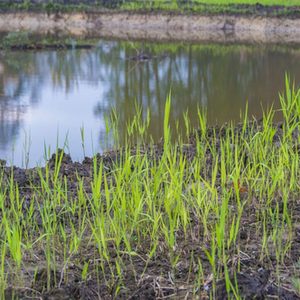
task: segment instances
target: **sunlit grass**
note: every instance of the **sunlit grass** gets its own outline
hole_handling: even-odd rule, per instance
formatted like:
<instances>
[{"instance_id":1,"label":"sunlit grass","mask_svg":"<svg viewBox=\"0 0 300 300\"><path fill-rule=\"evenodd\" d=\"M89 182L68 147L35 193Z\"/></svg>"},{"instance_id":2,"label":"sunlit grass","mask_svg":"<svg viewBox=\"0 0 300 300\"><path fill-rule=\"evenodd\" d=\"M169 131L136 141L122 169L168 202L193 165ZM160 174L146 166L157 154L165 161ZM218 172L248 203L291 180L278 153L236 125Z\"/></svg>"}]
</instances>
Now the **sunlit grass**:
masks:
<instances>
[{"instance_id":1,"label":"sunlit grass","mask_svg":"<svg viewBox=\"0 0 300 300\"><path fill-rule=\"evenodd\" d=\"M9 175L2 172L0 198L0 287L3 293L8 284L20 289L28 284L31 264L45 267L47 274L46 290L51 288L52 272L60 274L54 285L59 287L64 282L68 282L67 269L75 262L80 268L80 278L84 283L90 277L101 278L105 285L113 289L116 297L123 287L124 274L130 261L136 281L140 280L143 276L132 261L141 257L146 274L148 263L163 255L175 271L186 254L180 248L183 242L199 245L204 257L195 252L190 257L191 281L186 283L195 294L202 288L207 278L212 274L213 286L210 296L213 300L217 278L225 278L227 291L238 298L238 289L229 274L240 270L240 257L248 248L240 241L241 222L249 222L253 228L251 239L258 244L261 265L273 254L275 258L275 277L280 279L280 267L290 255L294 233L293 209L299 195L299 153L300 93L286 80L286 94L280 97L284 121L281 127L273 123L274 110L265 111L262 123L250 121L246 112L239 127L232 124L220 129L207 127L205 112L199 111L199 131L192 130L186 114L186 135L193 137L186 145L171 139L171 131L176 129L169 127L169 115L172 108L171 94L167 99L165 108L164 137L158 156L155 145L143 146L143 136L149 123L149 114L144 120L140 111L133 123L127 124L128 142L136 135L140 137L136 149L129 144L120 151L120 157L109 167L97 155L93 159L91 169L92 179L87 186L84 182L85 178L77 174L75 190L69 191L70 177L62 174L63 152L57 152L53 167L47 166L35 170L38 180L33 180L26 188L28 192L24 194L13 180L13 168ZM290 280L299 291L299 279L295 277ZM195 153L190 157L185 149L195 149ZM16 282L11 280L12 274L18 274ZM250 220L248 215L254 208L254 213ZM115 114L112 122L117 123L118 119ZM106 124L112 130L118 126ZM232 267L232 259L236 260Z\"/></svg>"},{"instance_id":2,"label":"sunlit grass","mask_svg":"<svg viewBox=\"0 0 300 300\"><path fill-rule=\"evenodd\" d=\"M284 15L288 12L284 10L292 6L300 6L300 0L288 0L284 1L280 0L262 0L258 1L254 0L205 0L179 1L173 0L169 1L161 0L150 0L148 1L125 1L120 7L124 9L131 9L133 10L142 8L144 9L171 10L169 11L186 10L191 10L195 12L206 13L219 13L223 12L232 13L246 13L255 12L255 8L257 9L256 13L258 13L258 10L262 8L261 6L281 6L286 7L280 12L275 10L275 15L279 13Z\"/></svg>"},{"instance_id":3,"label":"sunlit grass","mask_svg":"<svg viewBox=\"0 0 300 300\"><path fill-rule=\"evenodd\" d=\"M267 5L282 5L286 6L295 5L300 5L300 1L298 0L258 0L260 1L254 0L202 0L204 1L200 0L198 1L194 1L196 2L210 4L223 4L221 5L228 4L250 4L254 5L260 3L258 4Z\"/></svg>"},{"instance_id":4,"label":"sunlit grass","mask_svg":"<svg viewBox=\"0 0 300 300\"><path fill-rule=\"evenodd\" d=\"M122 1L103 1L92 3L80 3L76 4L51 2L47 3L33 3L30 1L24 1L19 3L6 1L7 2L0 3L0 6L3 11L19 11L17 10L38 12L43 11L48 13L61 12L101 12L105 9L120 10L144 10L151 9L165 11L190 11L202 13L220 13L224 12L231 13L244 13L255 12L250 8L258 8L259 11L261 5L267 6L281 6L285 8L278 11L278 7L274 11L274 15L284 15L288 13L285 9L294 6L300 6L300 0L217 0L190 0L186 1L180 0L147 0L143 1L135 0L124 0ZM245 7L236 7L239 5L249 5L250 11ZM47 41L43 41L45 47L48 43ZM68 41L67 45L71 46L72 42ZM294 13L290 9L289 13Z\"/></svg>"}]
</instances>

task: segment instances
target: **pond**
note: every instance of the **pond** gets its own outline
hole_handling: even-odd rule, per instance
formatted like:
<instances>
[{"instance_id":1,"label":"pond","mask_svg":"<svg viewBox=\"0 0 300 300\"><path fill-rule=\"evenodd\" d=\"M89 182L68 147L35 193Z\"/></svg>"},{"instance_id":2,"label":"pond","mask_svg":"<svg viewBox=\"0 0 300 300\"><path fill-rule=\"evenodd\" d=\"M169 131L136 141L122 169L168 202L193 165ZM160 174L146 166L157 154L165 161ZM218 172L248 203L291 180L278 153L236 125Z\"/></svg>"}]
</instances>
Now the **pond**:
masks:
<instances>
[{"instance_id":1,"label":"pond","mask_svg":"<svg viewBox=\"0 0 300 300\"><path fill-rule=\"evenodd\" d=\"M171 127L184 127L183 113L188 111L192 127L198 127L197 108L206 109L209 125L222 124L229 121L238 121L248 102L249 116L262 117L262 110L272 106L279 107L278 93L284 91L284 79L286 70L297 83L300 78L300 51L295 47L251 45L161 44L100 40L95 48L88 49L25 51L1 51L0 56L0 158L5 159L11 164L25 167L43 163L47 153L54 152L57 146L66 149L74 160L81 160L85 156L111 149L115 144L113 133L107 133L108 118L114 110L119 119L120 143L128 121L132 119L138 106L142 107L144 118L148 108L152 117L149 129L154 141L158 141L163 134L164 107L167 95L171 91L172 103L170 121Z\"/></svg>"}]
</instances>

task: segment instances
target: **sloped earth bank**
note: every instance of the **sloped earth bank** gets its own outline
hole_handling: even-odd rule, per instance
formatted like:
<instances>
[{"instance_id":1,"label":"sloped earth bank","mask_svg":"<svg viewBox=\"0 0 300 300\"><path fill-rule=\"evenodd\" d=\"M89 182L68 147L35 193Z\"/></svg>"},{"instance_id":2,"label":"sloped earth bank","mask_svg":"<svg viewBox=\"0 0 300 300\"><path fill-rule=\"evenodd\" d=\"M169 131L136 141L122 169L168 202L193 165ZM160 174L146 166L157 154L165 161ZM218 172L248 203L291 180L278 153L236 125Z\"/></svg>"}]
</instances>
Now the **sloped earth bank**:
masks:
<instances>
[{"instance_id":1,"label":"sloped earth bank","mask_svg":"<svg viewBox=\"0 0 300 300\"><path fill-rule=\"evenodd\" d=\"M56 270L51 271L51 279L47 289L47 275L45 259L44 255L36 251L35 258L23 256L23 265L34 266L38 271L29 271L30 267L19 270L27 281L27 287L17 287L12 274L8 279L9 286L6 290L6 299L12 299L13 295L18 299L112 299L117 294L117 299L208 299L208 294L211 289L211 282L212 276L209 262L205 253L206 243L199 235L202 227L201 223L191 215L193 228L184 240L182 232L176 232L177 237L175 253L180 254L180 258L175 267L170 266L169 251L163 241L157 246L157 253L152 259L148 260L146 254L149 247L146 239L137 250L138 255L128 256L124 247L123 266L124 270L121 289L117 291L117 285L107 286L111 275L108 265L104 265L104 275L100 272L96 274L92 272L84 282L81 277L83 261L91 262L97 258L97 249L83 243L80 254L73 256L66 266L58 258L63 256L56 248L58 260ZM239 252L238 256L233 255L228 263L229 270L234 270L239 259L241 268L236 276L241 295L246 299L300 299L292 288L291 279L295 274L295 265L300 256L300 194L296 195L296 200L290 202L294 227L294 233L290 251L280 266L276 268L276 261L275 254L271 252L263 258L259 257L262 242L261 234L257 232L255 211L260 209L259 204L255 199L248 199L247 191L243 191L243 199L247 202L241 221L241 225L238 236ZM72 161L69 155L63 154L59 176L64 177L67 183L70 200L77 197L78 178L82 178L84 183L83 188L87 196L91 195L91 182L93 178L93 158L87 158L81 163ZM23 209L25 214L32 201L34 191L32 186L40 187L40 179L37 168L27 170L14 167L13 172L14 180L19 186L20 196L24 198ZM98 161L102 161L104 165L103 171L109 177L120 161L122 149L97 156ZM193 296L192 292L197 278L197 271L190 262L195 257L201 258L206 282L200 282ZM151 147L143 146L139 149L145 153L149 153L149 160L159 161L163 153L163 146L159 144ZM195 137L191 136L188 144L182 146L186 159L190 164L196 153ZM221 278L216 285L216 299L227 299L225 280ZM59 220L63 224L68 224L69 212L63 212L63 208L57 207ZM216 130L218 136L214 137L213 131L208 130L207 137L214 140L217 144L224 132L221 128ZM278 124L273 140L275 144L280 142L282 124ZM12 169L3 165L4 178L9 178ZM207 170L212 170L209 150L206 154ZM41 223L39 210L36 206L34 216L38 225ZM49 169L53 171L56 154L48 162ZM280 193L274 201L274 205L282 206ZM113 245L110 250L111 263L115 259ZM131 148L132 156L136 153L137 148ZM76 213L70 217L76 219ZM88 240L88 236L84 236L83 240ZM256 131L261 131L258 124ZM298 140L298 133L293 137ZM242 128L236 127L237 132ZM44 167L41 172L46 172ZM280 215L283 209L279 209Z\"/></svg>"},{"instance_id":2,"label":"sloped earth bank","mask_svg":"<svg viewBox=\"0 0 300 300\"><path fill-rule=\"evenodd\" d=\"M252 14L231 14L202 15L189 13L184 14L165 12L119 12L115 11L89 12L81 12L65 13L61 12L53 13L31 12L4 12L0 13L0 32L23 31L27 31L40 34L45 34L57 32L63 32L74 36L91 35L97 37L104 37L126 39L143 39L165 41L195 41L240 42L287 43L300 43L300 27L299 8L289 8L286 15L276 16L277 7L263 8ZM270 15L269 10L276 12Z\"/></svg>"}]
</instances>

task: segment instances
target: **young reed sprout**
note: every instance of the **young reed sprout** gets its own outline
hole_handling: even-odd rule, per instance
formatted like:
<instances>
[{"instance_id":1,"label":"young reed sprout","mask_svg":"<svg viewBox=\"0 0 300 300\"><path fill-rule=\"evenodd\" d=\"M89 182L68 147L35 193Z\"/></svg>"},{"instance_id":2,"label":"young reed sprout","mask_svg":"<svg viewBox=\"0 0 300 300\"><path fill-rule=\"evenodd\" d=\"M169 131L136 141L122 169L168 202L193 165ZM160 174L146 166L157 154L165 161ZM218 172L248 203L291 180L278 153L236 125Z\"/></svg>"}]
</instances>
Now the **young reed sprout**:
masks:
<instances>
[{"instance_id":1,"label":"young reed sprout","mask_svg":"<svg viewBox=\"0 0 300 300\"><path fill-rule=\"evenodd\" d=\"M146 145L151 115L136 104L136 116L123 127L125 145L117 150L85 159L84 164L67 160L64 152L57 149L55 156L51 157L49 151L45 146L45 156L50 160L45 166L26 170L0 165L0 254L0 296L7 292L8 287L15 289L31 284L33 290L38 290L38 298L53 291L70 290L76 285L78 293L92 293L91 299L104 298L129 298L149 286L154 295L163 297L184 291L191 296L215 299L219 296L242 300L245 296L245 287L239 278L253 280L261 267L271 272L265 283L270 288L261 290L263 294L267 291L283 291L282 285L299 297L298 283L299 269L294 262L298 250L297 245L299 217L299 158L300 92L286 80L286 94L280 96L283 123L274 124L274 108L264 111L262 121L249 119L247 106L239 124L230 123L219 127L210 128L207 122L206 112L198 109L198 129L194 130L186 112L183 116L185 133L190 140L183 145L183 136L171 140L171 133L179 132L170 126L172 111L171 93L167 96L163 126L163 143ZM119 118L114 110L110 121L106 121L107 131L113 131L120 145ZM17 283L12 280L15 274L19 274ZM282 270L289 270L289 276L284 275ZM81 139L84 146L84 133L82 129ZM42 280L42 270L47 273Z\"/></svg>"}]
</instances>

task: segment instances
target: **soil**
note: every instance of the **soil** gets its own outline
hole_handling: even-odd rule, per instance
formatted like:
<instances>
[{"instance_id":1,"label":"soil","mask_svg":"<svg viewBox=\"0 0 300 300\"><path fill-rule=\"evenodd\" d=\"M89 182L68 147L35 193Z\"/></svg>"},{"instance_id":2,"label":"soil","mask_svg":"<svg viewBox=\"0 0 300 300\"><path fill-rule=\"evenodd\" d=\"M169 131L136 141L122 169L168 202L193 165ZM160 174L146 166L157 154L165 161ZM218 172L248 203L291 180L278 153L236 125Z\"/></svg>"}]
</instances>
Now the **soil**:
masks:
<instances>
[{"instance_id":1,"label":"soil","mask_svg":"<svg viewBox=\"0 0 300 300\"><path fill-rule=\"evenodd\" d=\"M185 239L180 231L176 233L177 243L173 253L180 254L180 258L175 267L170 266L170 253L163 241L158 245L156 254L149 262L146 257L146 250L149 246L147 240L136 250L140 255L130 257L124 254L124 272L122 282L123 287L115 298L117 286L109 285L110 279L110 273L107 265L105 265L105 275L91 273L85 281L81 280L82 265L88 261L92 264L95 258L97 251L89 246L83 247L78 255L71 260L66 269L58 260L56 269L51 271L50 285L47 289L47 270L41 254L37 253L39 269L35 274L26 270L28 279L28 285L24 287L16 287L13 283L13 279L9 281L10 285L6 290L5 299L48 299L193 299L208 299L212 288L212 277L210 264L204 251L206 247L205 242L199 235L202 224L191 215L193 227ZM230 275L232 280L237 281L241 295L246 299L300 299L300 295L293 290L291 279L295 274L295 264L300 258L300 197L291 202L293 212L292 221L295 226L295 230L290 253L286 257L280 269L276 271L276 261L274 252L262 259L260 255L261 236L257 232L255 211L260 207L255 199L248 204L242 217L238 241L240 249L239 258L234 254L228 263L229 272L236 271L235 276ZM60 175L67 180L70 198L77 196L78 178L82 178L84 182L84 190L87 195L91 194L93 159L87 157L81 162L73 162L70 156L64 152ZM25 198L23 208L25 214L33 199L31 184L38 185L40 181L36 168L30 169L23 169L15 167L6 167L3 160L0 165L7 179L13 168L14 180L18 184L21 196ZM108 176L122 156L122 149L95 156L98 160L103 162L104 170ZM191 294L197 277L197 271L191 264L192 257L200 257L203 263L203 270L206 280L199 285L196 295ZM161 143L152 146L145 145L139 149L149 154L149 160L159 160L163 152L163 147ZM195 134L182 149L188 161L191 161L196 153ZM226 287L224 278L220 278L216 285L216 299L227 299ZM56 156L55 153L47 163L51 171L54 167ZM280 141L281 125L279 123L277 132L274 137L274 143ZM208 174L212 168L210 159L211 153L207 151L207 168ZM61 213L61 220L67 225L67 218L77 218ZM35 266L36 262L29 257L23 263ZM221 127L217 132L217 141L225 133ZM113 244L110 250L112 262L115 258ZM240 270L236 270L236 260L240 261ZM208 138L212 137L214 131L208 130ZM34 215L39 225L40 217L38 213ZM279 195L274 201L280 204L281 200ZM257 132L262 127L257 124ZM132 154L136 153L136 149L132 148ZM242 129L237 125L237 131ZM58 257L63 256L59 252Z\"/></svg>"}]
</instances>

